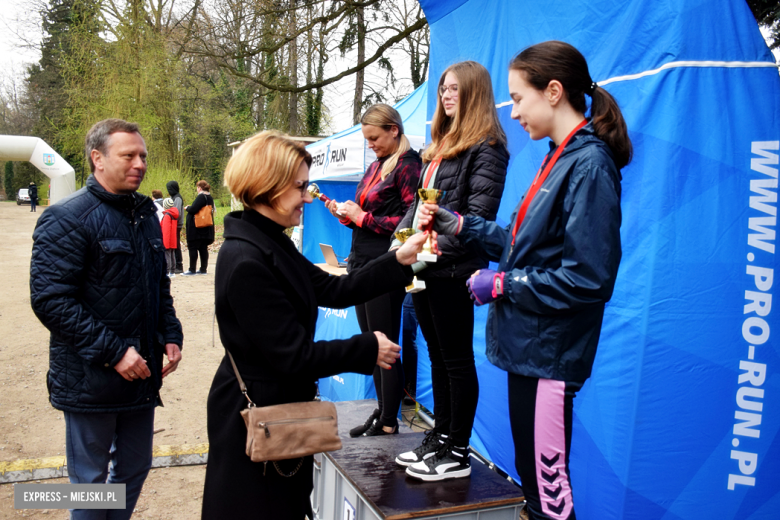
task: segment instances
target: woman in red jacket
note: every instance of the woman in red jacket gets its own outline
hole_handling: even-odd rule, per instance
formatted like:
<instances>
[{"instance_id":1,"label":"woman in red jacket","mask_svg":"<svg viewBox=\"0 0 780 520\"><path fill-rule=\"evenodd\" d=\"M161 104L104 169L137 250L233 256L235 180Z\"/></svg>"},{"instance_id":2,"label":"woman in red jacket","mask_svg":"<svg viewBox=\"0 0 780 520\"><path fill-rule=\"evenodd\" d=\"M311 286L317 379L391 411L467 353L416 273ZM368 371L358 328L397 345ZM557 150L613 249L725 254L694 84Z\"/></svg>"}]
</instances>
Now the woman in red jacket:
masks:
<instances>
[{"instance_id":1,"label":"woman in red jacket","mask_svg":"<svg viewBox=\"0 0 780 520\"><path fill-rule=\"evenodd\" d=\"M175 206L172 198L166 198L163 202L163 216L160 222L163 236L163 244L165 248L165 254L167 265L168 277L174 277L175 265L175 253L177 249L177 237L178 231L177 224L179 216L179 211Z\"/></svg>"}]
</instances>

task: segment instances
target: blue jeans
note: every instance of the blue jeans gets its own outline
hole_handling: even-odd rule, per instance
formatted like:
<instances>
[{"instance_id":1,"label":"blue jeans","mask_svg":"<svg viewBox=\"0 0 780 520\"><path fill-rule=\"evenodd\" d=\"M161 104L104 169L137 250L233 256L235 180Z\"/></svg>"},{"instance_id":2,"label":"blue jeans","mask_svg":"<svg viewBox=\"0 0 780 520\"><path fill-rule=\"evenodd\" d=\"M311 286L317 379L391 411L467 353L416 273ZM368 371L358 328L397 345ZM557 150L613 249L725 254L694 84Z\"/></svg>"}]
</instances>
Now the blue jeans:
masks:
<instances>
[{"instance_id":1,"label":"blue jeans","mask_svg":"<svg viewBox=\"0 0 780 520\"><path fill-rule=\"evenodd\" d=\"M126 510L101 510L93 509L71 510L71 520L111 520L130 519L144 482L151 467L153 442L154 408L146 410L117 413L78 413L64 412L66 427L66 453L69 478L71 483L126 483ZM111 466L109 475L109 461Z\"/></svg>"}]
</instances>

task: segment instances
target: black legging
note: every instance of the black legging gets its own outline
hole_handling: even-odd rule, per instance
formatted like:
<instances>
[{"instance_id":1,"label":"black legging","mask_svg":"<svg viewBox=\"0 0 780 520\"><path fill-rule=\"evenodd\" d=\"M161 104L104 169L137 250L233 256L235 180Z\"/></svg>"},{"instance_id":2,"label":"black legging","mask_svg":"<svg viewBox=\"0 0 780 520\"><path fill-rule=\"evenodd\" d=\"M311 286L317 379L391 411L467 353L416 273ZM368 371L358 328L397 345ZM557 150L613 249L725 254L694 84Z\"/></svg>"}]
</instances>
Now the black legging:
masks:
<instances>
[{"instance_id":1,"label":"black legging","mask_svg":"<svg viewBox=\"0 0 780 520\"><path fill-rule=\"evenodd\" d=\"M468 446L476 411L479 393L479 384L475 364L473 349L474 309L466 284L467 278L427 278L426 289L413 295L415 310L420 327L427 344L430 360L436 431L450 436L455 446L464 447Z\"/></svg>"},{"instance_id":2,"label":"black legging","mask_svg":"<svg viewBox=\"0 0 780 520\"><path fill-rule=\"evenodd\" d=\"M573 401L583 382L569 382L535 378L509 373L507 382L510 423L515 450L515 465L520 477L527 504L528 517L533 520L575 520L575 516L569 467L572 429Z\"/></svg>"},{"instance_id":3,"label":"black legging","mask_svg":"<svg viewBox=\"0 0 780 520\"><path fill-rule=\"evenodd\" d=\"M362 332L383 332L393 343L398 343L400 331L402 306L405 293L404 288L385 294L367 302L355 306L357 319ZM381 411L380 422L385 426L392 426L396 424L398 413L403 395L404 381L403 363L398 359L388 370L376 366L373 373L373 377L377 395L378 407Z\"/></svg>"},{"instance_id":4,"label":"black legging","mask_svg":"<svg viewBox=\"0 0 780 520\"><path fill-rule=\"evenodd\" d=\"M207 272L209 252L208 251L208 246L211 242L207 240L194 240L190 241L187 241L187 245L189 254L190 266L189 268L190 272L195 272L198 256L200 253L201 261L201 267L200 272L205 273Z\"/></svg>"},{"instance_id":5,"label":"black legging","mask_svg":"<svg viewBox=\"0 0 780 520\"><path fill-rule=\"evenodd\" d=\"M180 269L183 270L183 262L181 242L181 227L178 227L176 235L177 239L177 247L175 251L175 255L176 269Z\"/></svg>"}]
</instances>

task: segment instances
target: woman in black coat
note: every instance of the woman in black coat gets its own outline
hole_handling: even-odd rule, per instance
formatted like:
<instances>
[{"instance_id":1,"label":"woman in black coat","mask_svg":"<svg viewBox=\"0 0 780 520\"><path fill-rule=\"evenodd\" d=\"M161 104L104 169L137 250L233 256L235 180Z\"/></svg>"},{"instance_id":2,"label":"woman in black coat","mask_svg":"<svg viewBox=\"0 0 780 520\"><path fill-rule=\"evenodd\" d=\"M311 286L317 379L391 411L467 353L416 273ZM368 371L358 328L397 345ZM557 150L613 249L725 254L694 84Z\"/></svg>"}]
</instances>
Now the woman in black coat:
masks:
<instances>
[{"instance_id":1,"label":"woman in black coat","mask_svg":"<svg viewBox=\"0 0 780 520\"><path fill-rule=\"evenodd\" d=\"M215 236L215 228L213 224L213 216L215 212L214 200L210 194L210 186L205 180L201 180L196 183L197 195L193 204L185 207L186 214L186 238L190 264L189 270L184 272L183 275L207 275L208 259L208 246L214 242ZM212 214L212 224L208 226L198 227L195 224L195 217L205 206L210 206ZM200 255L201 261L201 267L199 271L196 270L198 255Z\"/></svg>"},{"instance_id":2,"label":"woman in black coat","mask_svg":"<svg viewBox=\"0 0 780 520\"><path fill-rule=\"evenodd\" d=\"M276 132L262 132L244 143L230 161L225 172L225 183L234 195L247 209L225 217L225 240L219 255L215 281L216 313L222 344L233 356L253 402L261 406L313 400L316 394L316 379L344 372L372 373L375 364L387 370L399 356L400 348L378 332L361 334L345 340L313 341L319 305L335 308L349 307L411 282L412 273L408 265L414 262L424 235L414 236L400 249L386 254L358 272L340 277L330 276L301 255L283 230L300 223L303 205L312 201L306 189L311 158L303 146ZM203 519L258 518L279 520L311 518L310 496L313 486L313 456L271 464L253 463L245 452L247 430L239 412L247 405L228 358L224 357L217 371L208 396L208 432L210 446L203 501Z\"/></svg>"}]
</instances>

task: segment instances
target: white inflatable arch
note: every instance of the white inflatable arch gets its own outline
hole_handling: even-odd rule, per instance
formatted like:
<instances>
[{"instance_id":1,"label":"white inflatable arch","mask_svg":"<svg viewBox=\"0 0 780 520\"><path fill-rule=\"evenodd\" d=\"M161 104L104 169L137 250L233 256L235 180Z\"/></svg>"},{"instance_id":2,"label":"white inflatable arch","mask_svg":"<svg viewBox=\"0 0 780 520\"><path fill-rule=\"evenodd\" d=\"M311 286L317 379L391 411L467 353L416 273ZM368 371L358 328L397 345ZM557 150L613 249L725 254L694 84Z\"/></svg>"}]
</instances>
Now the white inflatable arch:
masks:
<instances>
[{"instance_id":1,"label":"white inflatable arch","mask_svg":"<svg viewBox=\"0 0 780 520\"><path fill-rule=\"evenodd\" d=\"M37 137L0 135L0 161L29 161L50 179L49 204L55 203L59 200L75 192L75 170L63 158L44 141ZM7 194L10 198L13 194Z\"/></svg>"}]
</instances>

